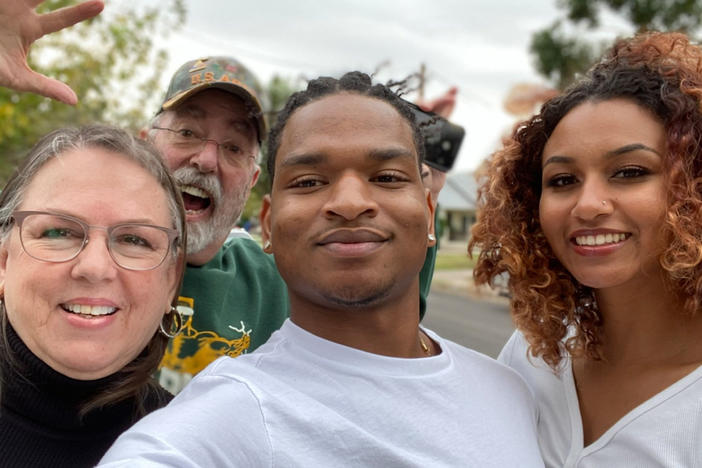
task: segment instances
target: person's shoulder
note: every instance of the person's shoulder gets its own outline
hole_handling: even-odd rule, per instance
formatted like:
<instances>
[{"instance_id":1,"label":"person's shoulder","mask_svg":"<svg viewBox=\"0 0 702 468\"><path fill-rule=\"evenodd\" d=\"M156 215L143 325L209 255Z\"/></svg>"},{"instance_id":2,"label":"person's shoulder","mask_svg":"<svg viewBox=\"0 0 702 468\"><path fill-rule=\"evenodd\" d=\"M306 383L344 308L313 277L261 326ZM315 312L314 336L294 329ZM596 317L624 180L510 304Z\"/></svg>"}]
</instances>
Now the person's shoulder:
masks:
<instances>
[{"instance_id":1,"label":"person's shoulder","mask_svg":"<svg viewBox=\"0 0 702 468\"><path fill-rule=\"evenodd\" d=\"M222 246L220 250L221 250L224 255L232 252L249 252L255 255L259 254L266 255L258 242L250 237L236 237L228 239Z\"/></svg>"},{"instance_id":2,"label":"person's shoulder","mask_svg":"<svg viewBox=\"0 0 702 468\"><path fill-rule=\"evenodd\" d=\"M450 352L456 367L462 369L463 372L468 372L474 375L480 375L484 381L491 380L499 382L518 382L523 385L523 379L513 369L501 362L499 362L495 359L482 353L446 339L441 339L440 344Z\"/></svg>"},{"instance_id":3,"label":"person's shoulder","mask_svg":"<svg viewBox=\"0 0 702 468\"><path fill-rule=\"evenodd\" d=\"M252 239L240 237L229 240L222 246L213 260L206 265L209 268L231 272L237 272L242 274L251 275L257 278L265 276L269 279L271 277L280 278L275 264L274 257L270 254L265 253L258 242Z\"/></svg>"},{"instance_id":4,"label":"person's shoulder","mask_svg":"<svg viewBox=\"0 0 702 468\"><path fill-rule=\"evenodd\" d=\"M468 365L482 368L488 370L502 371L509 368L503 364L500 363L493 358L473 349L464 346L448 340L442 339L442 346L446 347L451 353L456 362L463 365Z\"/></svg>"},{"instance_id":5,"label":"person's shoulder","mask_svg":"<svg viewBox=\"0 0 702 468\"><path fill-rule=\"evenodd\" d=\"M258 242L250 238L239 237L228 240L220 250L221 255L224 261L229 261L233 259L239 261L253 261L257 263L263 263L267 265L274 264L274 259L272 255L265 253Z\"/></svg>"},{"instance_id":6,"label":"person's shoulder","mask_svg":"<svg viewBox=\"0 0 702 468\"><path fill-rule=\"evenodd\" d=\"M440 339L439 343L450 356L453 363L453 371L472 382L477 383L477 387L470 387L477 399L479 394L487 401L501 401L520 402L527 410L529 414L535 414L533 394L527 383L521 375L513 369L487 355L448 340Z\"/></svg>"},{"instance_id":7,"label":"person's shoulder","mask_svg":"<svg viewBox=\"0 0 702 468\"><path fill-rule=\"evenodd\" d=\"M245 379L237 378L219 369L222 359L236 360L232 358L220 358L207 369L195 376L167 406L149 414L121 435L101 461L109 466L225 466L266 466L270 464L270 443L259 398ZM232 439L232 429L237 422L244 423L245 431Z\"/></svg>"},{"instance_id":8,"label":"person's shoulder","mask_svg":"<svg viewBox=\"0 0 702 468\"><path fill-rule=\"evenodd\" d=\"M280 349L285 347L286 340L280 330L276 330L272 335L267 342L253 352L235 357L225 356L220 357L207 366L200 374L204 376L209 376L241 382L249 382L261 378L261 376L269 376L270 372L266 367L271 362L278 364L285 361L289 355L287 349Z\"/></svg>"},{"instance_id":9,"label":"person's shoulder","mask_svg":"<svg viewBox=\"0 0 702 468\"><path fill-rule=\"evenodd\" d=\"M528 343L522 332L516 329L502 349L497 358L498 361L510 366L514 363L521 360L522 358L526 358L528 350Z\"/></svg>"}]
</instances>

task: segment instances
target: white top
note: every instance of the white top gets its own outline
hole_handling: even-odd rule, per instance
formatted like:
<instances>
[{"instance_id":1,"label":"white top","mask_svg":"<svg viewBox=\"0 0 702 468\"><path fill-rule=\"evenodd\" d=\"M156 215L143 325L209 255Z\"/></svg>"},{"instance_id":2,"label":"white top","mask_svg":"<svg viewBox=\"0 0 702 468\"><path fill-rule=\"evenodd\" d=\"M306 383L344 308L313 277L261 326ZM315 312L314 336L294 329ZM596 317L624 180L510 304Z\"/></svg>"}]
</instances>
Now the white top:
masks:
<instances>
[{"instance_id":1,"label":"white top","mask_svg":"<svg viewBox=\"0 0 702 468\"><path fill-rule=\"evenodd\" d=\"M441 355L426 358L404 359L376 355L328 341L311 334L287 320L268 342L253 353L235 358L220 358L205 369L165 408L150 414L121 436L101 461L106 466L146 466L337 467L543 467L536 440L534 404L527 387L517 374L492 359L427 332L442 347Z\"/></svg>"},{"instance_id":2,"label":"white top","mask_svg":"<svg viewBox=\"0 0 702 468\"><path fill-rule=\"evenodd\" d=\"M538 410L538 434L541 451L547 467L634 467L638 468L683 467L687 468L702 467L702 366L632 410L611 427L598 439L586 447L583 446L583 431L577 394L570 359L564 360L558 374L554 373L542 359L527 359L527 342L520 332L515 331L497 359L516 370L527 382L535 396Z\"/></svg>"}]
</instances>

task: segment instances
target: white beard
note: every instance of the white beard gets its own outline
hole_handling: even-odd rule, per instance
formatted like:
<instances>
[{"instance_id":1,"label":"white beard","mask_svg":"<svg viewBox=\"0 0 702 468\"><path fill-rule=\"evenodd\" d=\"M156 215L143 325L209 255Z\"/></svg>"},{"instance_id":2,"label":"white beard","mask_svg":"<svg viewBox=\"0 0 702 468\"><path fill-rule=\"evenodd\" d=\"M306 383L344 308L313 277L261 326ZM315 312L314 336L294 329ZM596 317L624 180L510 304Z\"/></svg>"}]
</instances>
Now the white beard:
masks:
<instances>
[{"instance_id":1,"label":"white beard","mask_svg":"<svg viewBox=\"0 0 702 468\"><path fill-rule=\"evenodd\" d=\"M179 185L193 185L206 191L210 196L210 201L213 206L212 214L208 219L197 222L187 222L187 245L186 250L188 255L200 252L216 241L224 239L239 219L243 210L250 191L248 186L226 198L222 194L221 184L216 176L203 174L194 167L182 167L174 171L173 176Z\"/></svg>"}]
</instances>

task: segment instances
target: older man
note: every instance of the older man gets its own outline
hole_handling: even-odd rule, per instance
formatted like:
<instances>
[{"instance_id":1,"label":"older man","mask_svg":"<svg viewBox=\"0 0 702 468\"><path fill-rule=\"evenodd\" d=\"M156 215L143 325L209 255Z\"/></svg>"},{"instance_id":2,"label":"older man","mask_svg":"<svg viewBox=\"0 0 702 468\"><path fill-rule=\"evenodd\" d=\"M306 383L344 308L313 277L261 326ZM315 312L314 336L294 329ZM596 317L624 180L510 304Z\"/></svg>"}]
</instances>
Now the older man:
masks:
<instances>
[{"instance_id":1,"label":"older man","mask_svg":"<svg viewBox=\"0 0 702 468\"><path fill-rule=\"evenodd\" d=\"M257 181L260 169L257 163L260 141L265 133L265 124L259 99L260 87L256 78L244 65L229 57L204 57L184 63L173 75L163 103L148 132L148 137L161 152L181 188L186 209L188 233L187 258L188 264L181 293L181 310L184 318L183 331L172 339L162 362L159 383L176 394L197 372L221 355L235 356L252 350L265 342L273 331L277 330L289 313L285 286L278 274L271 256L264 253L256 242L249 238L239 238L224 242L240 216L251 189Z\"/></svg>"}]
</instances>

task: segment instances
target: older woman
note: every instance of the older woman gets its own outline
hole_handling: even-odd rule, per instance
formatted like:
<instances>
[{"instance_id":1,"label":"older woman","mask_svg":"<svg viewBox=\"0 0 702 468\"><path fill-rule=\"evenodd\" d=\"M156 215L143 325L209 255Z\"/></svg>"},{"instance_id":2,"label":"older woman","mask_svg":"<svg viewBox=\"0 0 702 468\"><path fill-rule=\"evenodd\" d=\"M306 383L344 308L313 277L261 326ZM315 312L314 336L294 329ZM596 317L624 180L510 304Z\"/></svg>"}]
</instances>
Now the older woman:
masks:
<instances>
[{"instance_id":1,"label":"older woman","mask_svg":"<svg viewBox=\"0 0 702 468\"><path fill-rule=\"evenodd\" d=\"M163 353L169 336L179 327L174 307L184 265L184 215L179 193L157 153L150 146L113 127L94 126L85 128L60 130L45 136L30 152L0 196L0 370L1 374L0 457L3 466L93 466L119 434L144 414L164 405L170 398L151 378Z\"/></svg>"},{"instance_id":2,"label":"older woman","mask_svg":"<svg viewBox=\"0 0 702 468\"><path fill-rule=\"evenodd\" d=\"M519 372L529 384L539 404L539 442L547 466L702 466L702 170L702 51L680 34L649 33L619 42L582 80L543 106L540 113L517 128L510 142L492 158L482 190L480 214L469 249L481 248L475 274L477 281L486 284L505 271L510 275L512 311L518 329L499 358Z\"/></svg>"}]
</instances>

